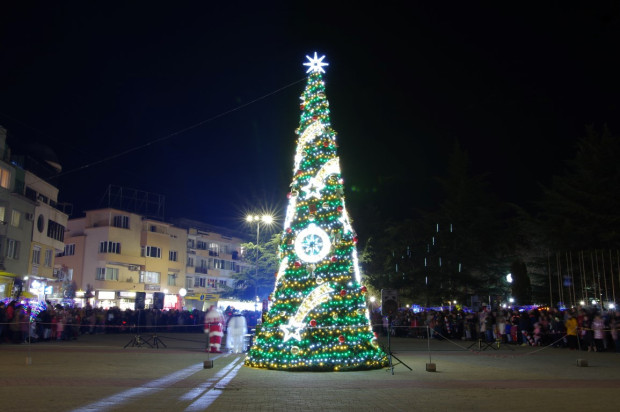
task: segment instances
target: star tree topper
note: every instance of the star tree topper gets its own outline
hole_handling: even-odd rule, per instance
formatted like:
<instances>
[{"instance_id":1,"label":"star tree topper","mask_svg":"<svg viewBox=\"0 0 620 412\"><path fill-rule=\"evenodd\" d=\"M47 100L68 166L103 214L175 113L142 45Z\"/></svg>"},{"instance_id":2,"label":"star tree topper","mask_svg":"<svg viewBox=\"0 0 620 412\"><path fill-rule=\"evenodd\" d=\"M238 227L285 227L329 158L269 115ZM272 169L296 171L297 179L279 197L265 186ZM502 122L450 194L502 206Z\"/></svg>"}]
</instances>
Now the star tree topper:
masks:
<instances>
[{"instance_id":1,"label":"star tree topper","mask_svg":"<svg viewBox=\"0 0 620 412\"><path fill-rule=\"evenodd\" d=\"M306 73L317 72L322 73L326 73L322 66L326 66L330 65L322 60L325 58L325 54L319 58L318 57L317 52L314 52L314 56L312 59L311 57L306 55L307 60L309 61L302 64L309 67L306 72Z\"/></svg>"}]
</instances>

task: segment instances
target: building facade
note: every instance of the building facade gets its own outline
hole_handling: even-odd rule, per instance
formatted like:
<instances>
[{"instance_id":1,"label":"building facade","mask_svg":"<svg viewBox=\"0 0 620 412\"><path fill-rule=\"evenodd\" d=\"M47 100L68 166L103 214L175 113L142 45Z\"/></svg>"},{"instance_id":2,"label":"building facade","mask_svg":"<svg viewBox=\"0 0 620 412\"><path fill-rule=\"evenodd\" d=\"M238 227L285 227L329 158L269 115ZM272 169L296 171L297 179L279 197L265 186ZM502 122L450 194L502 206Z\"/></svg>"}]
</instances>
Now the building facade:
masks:
<instances>
[{"instance_id":1,"label":"building facade","mask_svg":"<svg viewBox=\"0 0 620 412\"><path fill-rule=\"evenodd\" d=\"M10 151L6 143L6 130L0 126L0 299L8 298L25 292L23 283L29 273L29 255L33 226L33 218L35 211L35 203L24 196L25 184L25 174L24 170L14 165L10 160Z\"/></svg>"},{"instance_id":2,"label":"building facade","mask_svg":"<svg viewBox=\"0 0 620 412\"><path fill-rule=\"evenodd\" d=\"M35 204L34 210L28 267L28 278L25 283L26 289L30 296L35 296L39 300L48 299L54 297L58 299L63 299L67 290L72 290L71 278L65 278L59 279L58 272L54 270L56 256L64 251L64 237L68 219L68 215L57 208L58 194L58 189L54 186L38 177L29 171L25 171L25 196Z\"/></svg>"},{"instance_id":3,"label":"building facade","mask_svg":"<svg viewBox=\"0 0 620 412\"><path fill-rule=\"evenodd\" d=\"M140 215L112 208L86 211L84 217L68 220L64 251L56 260L57 270L63 278L68 277L78 285L75 303L79 306L88 305L105 308L136 309L136 292L145 292L145 307L153 307L156 293L164 296L163 309L191 309L205 310L219 298L219 293L229 287L233 287L232 276L246 265L241 262L241 239L206 230L195 222L181 226L147 218Z\"/></svg>"},{"instance_id":4,"label":"building facade","mask_svg":"<svg viewBox=\"0 0 620 412\"><path fill-rule=\"evenodd\" d=\"M222 293L235 287L233 278L235 273L239 273L247 270L252 266L242 260L242 254L241 245L244 241L239 237L235 237L225 229L213 227L196 221L183 219L175 221L178 225L184 227L187 231L187 268L185 282L186 293L185 302L186 306L191 309L207 310L210 305L216 304Z\"/></svg>"}]
</instances>

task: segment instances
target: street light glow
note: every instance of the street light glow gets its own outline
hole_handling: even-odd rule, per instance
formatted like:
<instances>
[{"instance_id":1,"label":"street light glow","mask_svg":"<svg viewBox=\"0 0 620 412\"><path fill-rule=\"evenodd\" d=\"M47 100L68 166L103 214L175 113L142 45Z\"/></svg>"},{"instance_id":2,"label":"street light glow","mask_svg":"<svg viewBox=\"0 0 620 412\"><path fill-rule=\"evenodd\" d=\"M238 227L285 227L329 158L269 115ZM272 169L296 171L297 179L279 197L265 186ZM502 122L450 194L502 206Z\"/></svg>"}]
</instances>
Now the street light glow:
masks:
<instances>
[{"instance_id":1,"label":"street light glow","mask_svg":"<svg viewBox=\"0 0 620 412\"><path fill-rule=\"evenodd\" d=\"M251 224L256 223L256 249L255 272L254 292L255 298L255 312L257 309L257 305L260 300L258 295L258 291L259 253L260 231L261 222L266 225L271 225L274 220L274 216L267 214L259 215L247 214L246 217L246 221Z\"/></svg>"}]
</instances>

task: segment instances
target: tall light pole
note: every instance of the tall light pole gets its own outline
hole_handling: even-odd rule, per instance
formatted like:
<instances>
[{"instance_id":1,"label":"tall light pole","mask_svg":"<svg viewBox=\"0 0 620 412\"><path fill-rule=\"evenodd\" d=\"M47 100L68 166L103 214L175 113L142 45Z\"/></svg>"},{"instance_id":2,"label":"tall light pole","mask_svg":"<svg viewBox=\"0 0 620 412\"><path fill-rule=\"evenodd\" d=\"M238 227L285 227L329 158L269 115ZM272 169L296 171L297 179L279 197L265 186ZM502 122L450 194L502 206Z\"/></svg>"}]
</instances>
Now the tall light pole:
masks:
<instances>
[{"instance_id":1,"label":"tall light pole","mask_svg":"<svg viewBox=\"0 0 620 412\"><path fill-rule=\"evenodd\" d=\"M256 246L255 269L255 286L254 288L255 312L257 311L258 297L258 276L259 250L260 230L261 222L269 226L273 221L273 216L264 214L264 215L246 215L246 221L251 224L256 224Z\"/></svg>"}]
</instances>

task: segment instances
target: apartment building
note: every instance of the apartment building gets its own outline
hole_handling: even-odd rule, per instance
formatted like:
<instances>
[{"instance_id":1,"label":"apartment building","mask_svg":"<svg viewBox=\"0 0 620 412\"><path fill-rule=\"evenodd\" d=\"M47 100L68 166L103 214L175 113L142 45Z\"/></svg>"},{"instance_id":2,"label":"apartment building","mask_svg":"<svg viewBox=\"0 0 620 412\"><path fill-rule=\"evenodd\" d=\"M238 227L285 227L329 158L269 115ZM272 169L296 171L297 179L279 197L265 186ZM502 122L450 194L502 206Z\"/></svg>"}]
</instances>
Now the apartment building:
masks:
<instances>
[{"instance_id":1,"label":"apartment building","mask_svg":"<svg viewBox=\"0 0 620 412\"><path fill-rule=\"evenodd\" d=\"M25 182L25 171L11 162L10 157L10 151L6 143L6 129L0 126L0 299L10 298L24 291L24 279L28 277L29 269L29 255L33 226L33 218L35 211L35 202L24 196Z\"/></svg>"},{"instance_id":2,"label":"apartment building","mask_svg":"<svg viewBox=\"0 0 620 412\"><path fill-rule=\"evenodd\" d=\"M58 272L54 270L56 256L64 250L64 234L69 216L57 208L58 196L58 189L28 170L25 173L25 196L35 204L34 213L31 217L33 223L28 266L28 278L25 283L27 293L31 296L41 300L54 296L64 295L66 290L71 286L66 284L72 279L59 279Z\"/></svg>"},{"instance_id":3,"label":"apartment building","mask_svg":"<svg viewBox=\"0 0 620 412\"><path fill-rule=\"evenodd\" d=\"M175 219L175 224L187 230L187 263L185 283L186 294L185 299L185 305L189 309L207 310L211 304L216 304L222 293L234 287L233 277L235 273L249 270L252 266L242 260L241 244L244 240L229 230L212 226L199 222L187 219Z\"/></svg>"},{"instance_id":4,"label":"apartment building","mask_svg":"<svg viewBox=\"0 0 620 412\"><path fill-rule=\"evenodd\" d=\"M232 286L232 274L244 269L245 264L240 261L242 239L207 230L205 225L183 219L182 226L147 218L138 214L112 208L86 211L84 217L68 220L64 251L57 257L56 264L59 276L71 278L79 287L74 304L81 306L88 305L107 308L135 309L136 292L145 292L145 307L152 307L156 293L164 293L163 309L207 310L210 304L216 304L222 290Z\"/></svg>"},{"instance_id":5,"label":"apartment building","mask_svg":"<svg viewBox=\"0 0 620 412\"><path fill-rule=\"evenodd\" d=\"M171 224L146 218L137 214L111 208L86 211L84 217L68 220L64 251L57 259L58 270L65 276L69 276L78 286L75 302L79 307L88 304L100 307L118 307L122 309L135 309L136 292L146 292L145 305L152 305L154 292L164 293L164 306L169 309L183 307L180 299L185 267L185 247L187 240L186 231L175 227Z\"/></svg>"}]
</instances>

